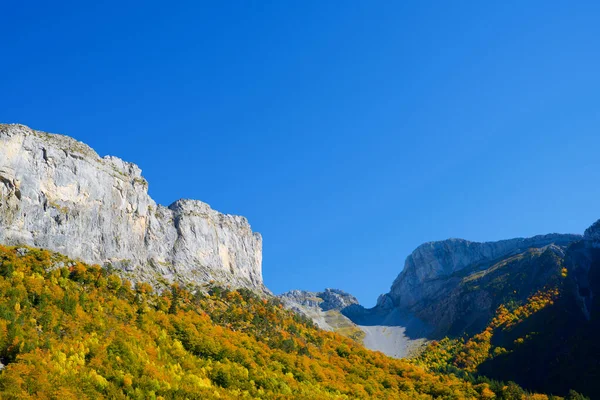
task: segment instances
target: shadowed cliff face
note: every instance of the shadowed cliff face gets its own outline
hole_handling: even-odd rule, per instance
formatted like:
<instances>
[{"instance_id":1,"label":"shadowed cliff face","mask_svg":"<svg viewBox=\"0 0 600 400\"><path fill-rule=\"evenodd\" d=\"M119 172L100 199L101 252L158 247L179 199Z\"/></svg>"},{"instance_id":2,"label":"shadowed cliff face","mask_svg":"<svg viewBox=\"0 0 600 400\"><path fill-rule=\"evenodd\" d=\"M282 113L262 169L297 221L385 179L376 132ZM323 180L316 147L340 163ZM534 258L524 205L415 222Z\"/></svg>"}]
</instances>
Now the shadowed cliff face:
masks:
<instances>
[{"instance_id":1,"label":"shadowed cliff face","mask_svg":"<svg viewBox=\"0 0 600 400\"><path fill-rule=\"evenodd\" d=\"M179 200L167 207L156 204L148 195L148 185L137 165L109 156L101 158L88 146L69 137L36 131L20 125L0 125L0 244L22 244L46 248L92 263L109 264L123 271L133 279L160 282L205 283L212 280L233 286L265 290L262 279L262 239L258 233L253 233L247 220L243 217L223 214L211 209L207 204L193 200Z\"/></svg>"},{"instance_id":2,"label":"shadowed cliff face","mask_svg":"<svg viewBox=\"0 0 600 400\"><path fill-rule=\"evenodd\" d=\"M448 283L470 273L486 270L495 264L512 256L525 252L530 249L540 249L550 245L563 246L580 239L580 235L570 235L550 234L532 237L480 243L459 239L451 239L443 241L426 243L418 247L407 259L403 270L394 282L388 295L395 306L409 309L415 306L420 302L439 295L440 291L445 292Z\"/></svg>"}]
</instances>

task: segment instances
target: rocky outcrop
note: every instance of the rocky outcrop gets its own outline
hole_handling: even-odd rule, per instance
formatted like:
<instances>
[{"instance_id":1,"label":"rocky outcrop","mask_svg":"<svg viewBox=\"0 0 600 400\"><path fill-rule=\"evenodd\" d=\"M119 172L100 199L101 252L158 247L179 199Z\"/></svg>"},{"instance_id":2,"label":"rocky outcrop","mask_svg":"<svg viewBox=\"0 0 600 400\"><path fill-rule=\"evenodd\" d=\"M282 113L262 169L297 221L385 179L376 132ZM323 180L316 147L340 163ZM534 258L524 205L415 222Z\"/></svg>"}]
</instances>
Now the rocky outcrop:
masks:
<instances>
[{"instance_id":1,"label":"rocky outcrop","mask_svg":"<svg viewBox=\"0 0 600 400\"><path fill-rule=\"evenodd\" d=\"M237 287L265 290L262 278L262 240L260 235L252 231L246 218L219 213L206 204L195 200L179 200L167 207L157 204L148 194L148 182L142 177L140 167L115 157L107 156L102 158L88 146L69 137L36 131L21 125L0 125L0 243L12 245L19 244L47 248L90 263L109 264L135 279L154 282L173 281L196 284L213 281Z\"/></svg>"},{"instance_id":2,"label":"rocky outcrop","mask_svg":"<svg viewBox=\"0 0 600 400\"><path fill-rule=\"evenodd\" d=\"M331 311L341 314L341 311L351 306L356 306L359 304L357 299L352 295L341 290L328 288L321 292L312 292L300 290L293 290L282 294L278 296L285 306L310 318L316 323L324 329L333 330L333 328L326 322L325 313Z\"/></svg>"},{"instance_id":3,"label":"rocky outcrop","mask_svg":"<svg viewBox=\"0 0 600 400\"><path fill-rule=\"evenodd\" d=\"M499 261L533 248L542 248L552 244L559 246L564 246L581 239L580 235L549 234L532 237L480 243L459 239L451 239L443 241L425 243L414 250L412 254L407 257L404 268L392 285L389 294L380 297L378 304L383 307L388 308L392 306L409 309L415 306L420 302L429 298L438 296L451 281L457 281L468 273L484 270Z\"/></svg>"},{"instance_id":4,"label":"rocky outcrop","mask_svg":"<svg viewBox=\"0 0 600 400\"><path fill-rule=\"evenodd\" d=\"M293 290L285 293L279 296L282 301L296 304L307 307L319 307L322 311L336 310L340 311L353 304L358 304L358 300L352 295L341 290L328 288L321 292L310 292L299 290Z\"/></svg>"},{"instance_id":5,"label":"rocky outcrop","mask_svg":"<svg viewBox=\"0 0 600 400\"><path fill-rule=\"evenodd\" d=\"M355 335L355 339L361 337L362 333L356 336L361 331L352 321L342 314L343 309L353 306L358 306L358 300L350 294L340 290L327 288L322 292L311 292L300 290L293 290L277 296L287 308L305 316L310 319L321 328L326 330L337 331L348 336Z\"/></svg>"},{"instance_id":6,"label":"rocky outcrop","mask_svg":"<svg viewBox=\"0 0 600 400\"><path fill-rule=\"evenodd\" d=\"M549 234L527 238L521 238L492 242L481 243L458 239L426 243L420 246L407 257L404 268L392 285L390 292L379 297L376 307L370 310L348 309L345 314L355 322L377 318L387 324L388 316L400 313L417 318L431 328L427 335L431 339L448 335L459 335L478 331L486 325L501 301L509 299L520 301L542 288L559 274L566 246L581 239L580 235Z\"/></svg>"},{"instance_id":7,"label":"rocky outcrop","mask_svg":"<svg viewBox=\"0 0 600 400\"><path fill-rule=\"evenodd\" d=\"M410 357L418 353L427 342L425 338L430 330L423 322L414 317L393 311L383 313L379 310L368 310L359 305L358 300L353 296L343 291L335 289L327 289L322 292L311 292L295 290L283 294L279 296L286 307L309 318L322 329L334 331L363 343L369 349L382 352L392 357L401 358Z\"/></svg>"}]
</instances>

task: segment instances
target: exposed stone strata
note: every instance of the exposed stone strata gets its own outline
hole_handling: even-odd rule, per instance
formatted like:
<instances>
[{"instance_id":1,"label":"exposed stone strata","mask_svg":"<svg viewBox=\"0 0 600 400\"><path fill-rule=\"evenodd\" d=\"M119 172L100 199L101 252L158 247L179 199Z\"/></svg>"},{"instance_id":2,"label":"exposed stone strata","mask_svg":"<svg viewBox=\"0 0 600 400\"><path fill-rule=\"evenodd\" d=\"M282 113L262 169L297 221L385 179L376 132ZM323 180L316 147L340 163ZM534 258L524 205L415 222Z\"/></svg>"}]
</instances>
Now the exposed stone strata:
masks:
<instances>
[{"instance_id":1,"label":"exposed stone strata","mask_svg":"<svg viewBox=\"0 0 600 400\"><path fill-rule=\"evenodd\" d=\"M192 200L179 200L167 207L159 205L148 195L148 184L137 165L109 156L101 157L88 146L69 137L36 131L21 125L0 125L0 244L21 244L47 248L92 263L108 264L125 271L135 279L190 283L205 283L213 280L233 286L265 290L262 278L262 240L260 235L252 231L246 218L219 213L200 201Z\"/></svg>"}]
</instances>

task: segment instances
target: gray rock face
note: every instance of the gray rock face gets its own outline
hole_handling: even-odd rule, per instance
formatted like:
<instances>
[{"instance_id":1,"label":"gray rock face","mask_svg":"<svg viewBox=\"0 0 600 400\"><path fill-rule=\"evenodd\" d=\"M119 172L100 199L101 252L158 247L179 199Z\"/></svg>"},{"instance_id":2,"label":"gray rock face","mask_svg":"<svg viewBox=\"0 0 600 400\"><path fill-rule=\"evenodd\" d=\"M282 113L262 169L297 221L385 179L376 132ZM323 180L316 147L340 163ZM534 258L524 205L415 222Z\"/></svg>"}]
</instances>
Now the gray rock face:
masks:
<instances>
[{"instance_id":1,"label":"gray rock face","mask_svg":"<svg viewBox=\"0 0 600 400\"><path fill-rule=\"evenodd\" d=\"M320 305L323 300L319 296L318 298L318 293L301 290L292 290L278 296L289 308L293 308L293 306L299 306L313 308L320 308Z\"/></svg>"},{"instance_id":2,"label":"gray rock face","mask_svg":"<svg viewBox=\"0 0 600 400\"><path fill-rule=\"evenodd\" d=\"M343 291L335 289L326 289L322 292L311 292L300 290L293 290L285 293L278 296L286 307L311 319L320 327L324 329L333 331L356 326L340 312L351 305L358 305L358 300L353 296Z\"/></svg>"},{"instance_id":3,"label":"gray rock face","mask_svg":"<svg viewBox=\"0 0 600 400\"><path fill-rule=\"evenodd\" d=\"M479 243L460 239L451 239L443 241L426 243L418 247L406 260L404 268L394 282L388 295L381 296L378 303L381 307L390 308L391 303L400 308L410 309L424 299L436 297L442 288L447 285L448 280L460 276L462 272L468 268L473 271L482 270L490 266L494 262L522 252L532 248L542 248L552 244L563 246L581 239L580 235L547 234L528 238L521 238L490 242Z\"/></svg>"},{"instance_id":4,"label":"gray rock face","mask_svg":"<svg viewBox=\"0 0 600 400\"><path fill-rule=\"evenodd\" d=\"M158 282L163 280L197 284L215 281L237 287L265 290L262 278L262 237L253 232L246 218L219 213L206 204L196 200L179 200L167 207L156 204L148 195L148 184L137 165L109 156L102 158L88 146L69 137L36 131L21 125L0 125L0 244L20 244L47 248L90 263L108 264L125 271L134 279Z\"/></svg>"},{"instance_id":5,"label":"gray rock face","mask_svg":"<svg viewBox=\"0 0 600 400\"><path fill-rule=\"evenodd\" d=\"M279 296L282 301L296 304L307 307L318 307L324 311L335 310L340 311L353 304L358 304L358 300L352 295L341 290L328 288L321 292L310 292L299 290L293 290L285 293Z\"/></svg>"}]
</instances>

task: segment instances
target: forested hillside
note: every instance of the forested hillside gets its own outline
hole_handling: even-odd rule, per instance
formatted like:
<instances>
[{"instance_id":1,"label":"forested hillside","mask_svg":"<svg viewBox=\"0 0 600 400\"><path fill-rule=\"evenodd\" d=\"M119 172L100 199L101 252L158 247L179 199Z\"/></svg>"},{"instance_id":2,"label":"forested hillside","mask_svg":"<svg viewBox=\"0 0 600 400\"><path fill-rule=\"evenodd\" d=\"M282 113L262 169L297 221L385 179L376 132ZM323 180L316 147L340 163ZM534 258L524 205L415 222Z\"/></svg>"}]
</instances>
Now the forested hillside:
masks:
<instances>
[{"instance_id":1,"label":"forested hillside","mask_svg":"<svg viewBox=\"0 0 600 400\"><path fill-rule=\"evenodd\" d=\"M467 380L425 369L408 361L393 359L366 349L351 340L334 333L319 330L309 321L287 310L274 298L259 297L248 290L231 291L216 287L194 293L176 286L157 294L148 283L134 285L105 269L67 260L62 256L41 249L0 247L0 359L5 366L0 375L0 397L4 399L30 398L65 399L125 398L148 399L186 398L191 399L232 398L289 399L427 399L436 398L459 399L545 399L545 395L529 395L516 385L472 379Z\"/></svg>"},{"instance_id":2,"label":"forested hillside","mask_svg":"<svg viewBox=\"0 0 600 400\"><path fill-rule=\"evenodd\" d=\"M554 267L546 270L552 274L546 279L546 285L525 300L520 300L516 297L505 297L497 309L495 315L483 330L473 335L467 335L462 338L447 338L432 342L416 362L432 371L455 374L463 377L482 376L503 380L512 380L529 389L565 395L569 393L576 398L573 389L592 398L600 398L600 367L597 362L600 352L597 336L600 326L598 317L599 301L593 294L600 290L600 250L589 246L584 241L570 245L563 259L556 258L555 262L546 264ZM528 276L524 274L534 269L530 267L519 274L506 274L504 281L513 285ZM590 299L584 308L584 298Z\"/></svg>"}]
</instances>

